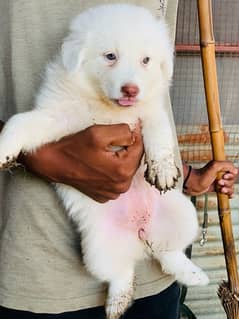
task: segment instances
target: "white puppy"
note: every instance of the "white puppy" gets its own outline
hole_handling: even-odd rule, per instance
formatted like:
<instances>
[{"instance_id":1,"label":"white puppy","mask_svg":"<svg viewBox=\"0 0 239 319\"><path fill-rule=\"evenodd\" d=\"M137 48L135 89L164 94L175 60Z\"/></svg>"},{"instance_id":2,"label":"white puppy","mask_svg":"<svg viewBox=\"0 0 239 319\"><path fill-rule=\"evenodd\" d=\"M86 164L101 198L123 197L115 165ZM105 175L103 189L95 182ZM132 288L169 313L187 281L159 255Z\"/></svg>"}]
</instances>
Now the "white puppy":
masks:
<instances>
[{"instance_id":1,"label":"white puppy","mask_svg":"<svg viewBox=\"0 0 239 319\"><path fill-rule=\"evenodd\" d=\"M165 23L157 20L145 8L123 4L98 6L82 13L72 22L69 35L64 41L61 52L54 62L48 65L44 82L37 97L35 108L31 111L13 116L6 124L0 136L0 168L8 168L21 151L32 151L43 144L58 140L62 137L84 129L94 124L127 123L133 128L138 119L141 119L145 153L145 163L138 171L129 190L116 200L100 204L71 187L60 184L55 185L69 215L77 225L82 237L82 247L85 265L90 272L100 280L107 282L109 286L106 308L107 319L118 319L132 301L133 291L134 268L137 261L150 256L158 260L165 272L174 275L176 279L187 285L207 284L208 277L184 255L183 251L196 237L198 230L196 211L190 201L179 191L173 190L179 174L174 158L174 142L165 104L173 69L173 51Z\"/></svg>"}]
</instances>

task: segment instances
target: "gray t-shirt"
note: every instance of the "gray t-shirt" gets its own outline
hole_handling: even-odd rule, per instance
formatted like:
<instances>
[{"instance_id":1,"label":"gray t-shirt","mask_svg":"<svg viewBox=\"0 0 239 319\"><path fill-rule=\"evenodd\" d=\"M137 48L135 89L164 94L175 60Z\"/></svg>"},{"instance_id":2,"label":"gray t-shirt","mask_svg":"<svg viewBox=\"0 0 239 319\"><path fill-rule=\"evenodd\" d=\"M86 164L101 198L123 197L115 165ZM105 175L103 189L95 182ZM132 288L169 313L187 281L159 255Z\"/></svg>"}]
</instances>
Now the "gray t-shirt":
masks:
<instances>
[{"instance_id":1,"label":"gray t-shirt","mask_svg":"<svg viewBox=\"0 0 239 319\"><path fill-rule=\"evenodd\" d=\"M0 304L6 307L37 312L57 313L95 306L103 304L105 295L105 287L89 274L82 265L79 250L79 240L76 236L72 225L62 208L51 185L19 168L11 174L7 173L0 174L0 294ZM46 63L55 55L67 33L70 20L83 9L100 3L117 2L121 1L85 0L9 0L0 2L0 118L5 120L14 113L25 111L31 108L34 102L34 95L40 84ZM137 280L136 293L137 298L157 293L171 284L174 279L160 272L160 266L151 260L138 265L136 273ZM144 1L136 0L127 2L145 6L158 16L165 14L170 25L173 39L176 16L177 1L167 1L154 0ZM171 107L169 101L169 112L172 119ZM176 149L178 160L180 165L178 149ZM160 8L164 1L165 9Z\"/></svg>"}]
</instances>

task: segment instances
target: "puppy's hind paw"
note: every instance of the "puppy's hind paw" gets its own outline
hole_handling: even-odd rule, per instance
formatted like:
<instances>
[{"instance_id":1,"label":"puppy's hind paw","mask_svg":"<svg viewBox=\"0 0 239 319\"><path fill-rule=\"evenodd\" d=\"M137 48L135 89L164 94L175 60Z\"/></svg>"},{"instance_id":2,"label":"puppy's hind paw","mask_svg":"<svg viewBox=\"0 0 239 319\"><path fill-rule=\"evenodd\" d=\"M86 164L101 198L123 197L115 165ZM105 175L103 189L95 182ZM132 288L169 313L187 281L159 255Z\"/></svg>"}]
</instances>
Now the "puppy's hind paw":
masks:
<instances>
[{"instance_id":1,"label":"puppy's hind paw","mask_svg":"<svg viewBox=\"0 0 239 319\"><path fill-rule=\"evenodd\" d=\"M132 295L132 291L127 292L129 293L122 294L119 296L113 296L109 298L108 299L106 305L106 311L107 319L119 319L127 309L132 303L133 299Z\"/></svg>"},{"instance_id":2,"label":"puppy's hind paw","mask_svg":"<svg viewBox=\"0 0 239 319\"><path fill-rule=\"evenodd\" d=\"M180 282L188 286L203 286L208 285L209 281L209 279L205 272L203 271L199 268L195 266L191 271L185 271L184 273L178 274L176 279Z\"/></svg>"}]
</instances>

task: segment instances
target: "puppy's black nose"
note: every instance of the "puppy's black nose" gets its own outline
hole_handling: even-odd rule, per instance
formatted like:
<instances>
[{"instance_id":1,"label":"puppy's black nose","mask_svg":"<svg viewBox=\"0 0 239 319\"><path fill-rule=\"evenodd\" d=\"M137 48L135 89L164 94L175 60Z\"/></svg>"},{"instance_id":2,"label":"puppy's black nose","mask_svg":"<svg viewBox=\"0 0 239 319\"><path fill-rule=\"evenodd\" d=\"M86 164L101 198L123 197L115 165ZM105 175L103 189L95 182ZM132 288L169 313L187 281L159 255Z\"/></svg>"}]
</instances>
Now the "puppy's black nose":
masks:
<instances>
[{"instance_id":1,"label":"puppy's black nose","mask_svg":"<svg viewBox=\"0 0 239 319\"><path fill-rule=\"evenodd\" d=\"M121 92L125 95L123 96L130 97L136 97L138 95L139 91L139 90L138 86L137 86L133 84L128 83L121 87Z\"/></svg>"}]
</instances>

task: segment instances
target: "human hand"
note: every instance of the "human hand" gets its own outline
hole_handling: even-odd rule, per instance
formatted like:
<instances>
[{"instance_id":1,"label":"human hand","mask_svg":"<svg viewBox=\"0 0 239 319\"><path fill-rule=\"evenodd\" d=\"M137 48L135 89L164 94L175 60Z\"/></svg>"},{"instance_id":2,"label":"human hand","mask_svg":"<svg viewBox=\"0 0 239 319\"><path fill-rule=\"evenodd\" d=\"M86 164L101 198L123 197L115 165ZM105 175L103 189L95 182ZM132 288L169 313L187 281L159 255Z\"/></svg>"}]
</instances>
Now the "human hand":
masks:
<instances>
[{"instance_id":1,"label":"human hand","mask_svg":"<svg viewBox=\"0 0 239 319\"><path fill-rule=\"evenodd\" d=\"M186 188L184 190L185 193L189 195L199 195L208 192L212 192L217 190L222 193L227 194L232 199L234 191L234 186L236 179L238 175L238 169L234 166L232 162L228 161L211 161L203 167L198 169L192 169L190 176L186 184ZM188 169L187 165L184 165L184 176L186 176ZM217 175L220 171L222 174L221 178L217 181Z\"/></svg>"},{"instance_id":2,"label":"human hand","mask_svg":"<svg viewBox=\"0 0 239 319\"><path fill-rule=\"evenodd\" d=\"M120 194L126 192L129 188L133 177L140 163L143 152L143 143L139 125L131 132L129 126L125 124L117 124L115 125L95 125L73 135L65 137L57 142L46 145L42 147L32 154L21 154L20 160L30 171L52 182L67 184L79 190L93 199L101 203L118 198ZM117 151L112 151L111 146L122 146L123 148Z\"/></svg>"}]
</instances>

